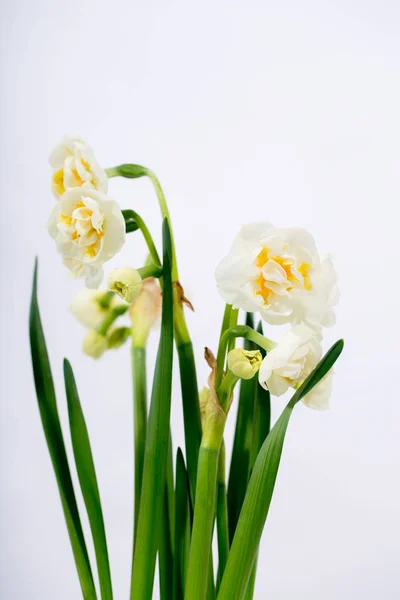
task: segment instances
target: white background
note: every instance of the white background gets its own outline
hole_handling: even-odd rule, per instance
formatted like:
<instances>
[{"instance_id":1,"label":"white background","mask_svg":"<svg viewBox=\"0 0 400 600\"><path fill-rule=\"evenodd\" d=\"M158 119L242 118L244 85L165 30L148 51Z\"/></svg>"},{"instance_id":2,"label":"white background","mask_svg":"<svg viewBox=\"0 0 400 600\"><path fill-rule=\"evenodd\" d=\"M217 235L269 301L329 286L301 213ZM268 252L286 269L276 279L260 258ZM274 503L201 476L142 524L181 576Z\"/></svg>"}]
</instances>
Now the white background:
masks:
<instances>
[{"instance_id":1,"label":"white background","mask_svg":"<svg viewBox=\"0 0 400 600\"><path fill-rule=\"evenodd\" d=\"M67 443L70 450L61 368L64 354L72 360L92 440L106 522L116 600L128 598L132 516L131 390L128 347L105 356L98 364L80 353L84 330L67 311L71 297L82 283L69 280L44 226L55 201L49 190L48 153L66 131L86 138L104 167L124 162L140 162L156 171L166 191L175 229L182 282L190 291L197 313L187 316L195 343L200 385L208 375L201 351L206 344L215 349L223 306L215 288L213 272L243 222L266 219L279 226L302 226L312 231L322 252L332 253L340 276L341 301L337 311L337 325L326 333L325 346L344 336L346 348L337 366L331 412L320 414L299 406L289 428L276 490L262 543L255 598L259 600L393 600L399 598L399 450L399 253L400 151L399 4L394 1L210 1L197 2L173 1L16 0L2 3L0 42L2 58L1 139L1 415L0 596L6 600L79 600L80 590L36 404L28 346L27 319L34 254L40 258L40 302ZM153 191L148 181L110 181L110 192L125 208L132 207L142 214L159 240L160 220ZM146 254L139 236L130 236L122 253L108 266L141 264ZM178 379L174 381L173 418L175 446L183 442ZM274 400L274 415L284 406L284 399ZM227 440L231 441L234 416L230 417ZM158 340L153 334L151 356Z\"/></svg>"}]
</instances>

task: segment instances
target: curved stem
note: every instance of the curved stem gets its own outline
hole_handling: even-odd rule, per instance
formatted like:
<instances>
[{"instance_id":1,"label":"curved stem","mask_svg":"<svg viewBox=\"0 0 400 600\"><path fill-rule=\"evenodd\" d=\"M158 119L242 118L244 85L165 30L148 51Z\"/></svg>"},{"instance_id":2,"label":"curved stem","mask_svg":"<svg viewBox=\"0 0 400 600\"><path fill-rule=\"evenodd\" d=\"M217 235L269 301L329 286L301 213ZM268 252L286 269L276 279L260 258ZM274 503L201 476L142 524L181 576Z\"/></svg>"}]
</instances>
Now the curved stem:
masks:
<instances>
[{"instance_id":1,"label":"curved stem","mask_svg":"<svg viewBox=\"0 0 400 600\"><path fill-rule=\"evenodd\" d=\"M172 247L172 281L178 281L178 271L176 257L174 238L172 228L170 216L165 196L159 181L155 174L149 169L140 165L132 164L123 164L116 167L106 169L107 176L110 177L120 176L128 178L137 178L145 176L149 177L155 189L163 218L167 219L170 228Z\"/></svg>"},{"instance_id":2,"label":"curved stem","mask_svg":"<svg viewBox=\"0 0 400 600\"><path fill-rule=\"evenodd\" d=\"M152 237L145 223L138 213L132 210L133 215L138 226L141 231L149 250L149 252L153 260L154 264L161 265L161 261Z\"/></svg>"},{"instance_id":3,"label":"curved stem","mask_svg":"<svg viewBox=\"0 0 400 600\"><path fill-rule=\"evenodd\" d=\"M225 331L221 338L217 356L217 385L222 379L222 375L225 357L228 346L231 340L237 337L242 337L252 341L267 352L271 351L276 345L275 343L254 330L250 327L245 325L237 325Z\"/></svg>"}]
</instances>

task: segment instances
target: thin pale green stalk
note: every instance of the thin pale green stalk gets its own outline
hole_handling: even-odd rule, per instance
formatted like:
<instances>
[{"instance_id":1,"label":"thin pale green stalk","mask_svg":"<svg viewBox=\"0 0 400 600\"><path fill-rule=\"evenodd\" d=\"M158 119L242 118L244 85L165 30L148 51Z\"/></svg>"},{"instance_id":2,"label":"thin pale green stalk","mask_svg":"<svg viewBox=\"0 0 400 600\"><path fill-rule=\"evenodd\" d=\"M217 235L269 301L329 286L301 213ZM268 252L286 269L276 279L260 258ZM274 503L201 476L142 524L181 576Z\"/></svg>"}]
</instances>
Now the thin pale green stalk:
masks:
<instances>
[{"instance_id":1,"label":"thin pale green stalk","mask_svg":"<svg viewBox=\"0 0 400 600\"><path fill-rule=\"evenodd\" d=\"M166 468L169 439L169 428L171 401L173 345L173 305L171 271L171 241L168 223L164 218L163 227L163 298L161 334L154 375L151 401L147 429L142 487L130 596L132 600L149 600L152 596L156 556L160 533L160 527L165 486Z\"/></svg>"},{"instance_id":2,"label":"thin pale green stalk","mask_svg":"<svg viewBox=\"0 0 400 600\"><path fill-rule=\"evenodd\" d=\"M171 600L173 593L174 565L174 560L173 556L174 552L173 546L174 524L174 495L173 467L172 446L172 440L170 434L168 451L166 477L163 506L162 521L159 550L159 568L160 600Z\"/></svg>"},{"instance_id":3,"label":"thin pale green stalk","mask_svg":"<svg viewBox=\"0 0 400 600\"><path fill-rule=\"evenodd\" d=\"M96 600L97 596L76 500L63 438L58 412L53 381L40 315L37 298L37 277L38 265L36 260L33 281L31 303L30 307L29 330L33 370L37 399L43 428L59 491L65 519L83 596L86 600Z\"/></svg>"},{"instance_id":4,"label":"thin pale green stalk","mask_svg":"<svg viewBox=\"0 0 400 600\"><path fill-rule=\"evenodd\" d=\"M325 375L332 367L343 349L343 341L339 340L328 352L301 386L295 393L270 432L263 444L256 460L250 480L228 559L218 596L218 600L242 600L247 588L256 556L259 544L268 513L278 472L283 445L288 424L294 407Z\"/></svg>"},{"instance_id":5,"label":"thin pale green stalk","mask_svg":"<svg viewBox=\"0 0 400 600\"><path fill-rule=\"evenodd\" d=\"M73 371L69 361L64 359L64 373L71 437L76 466L80 485L88 516L95 550L102 600L112 600L113 596L105 528L95 468L87 429L79 398Z\"/></svg>"},{"instance_id":6,"label":"thin pale green stalk","mask_svg":"<svg viewBox=\"0 0 400 600\"><path fill-rule=\"evenodd\" d=\"M222 578L225 568L228 556L229 550L228 514L226 488L225 465L225 446L224 441L222 441L219 458L219 462L217 480L217 506L216 515L217 529L218 551L218 557L219 561L218 566L218 585Z\"/></svg>"},{"instance_id":7,"label":"thin pale green stalk","mask_svg":"<svg viewBox=\"0 0 400 600\"><path fill-rule=\"evenodd\" d=\"M193 527L190 547L189 562L185 592L185 600L205 600L207 593L207 588L209 580L209 572L212 538L216 504L217 476L218 465L219 447L206 447L202 445L199 452L198 473Z\"/></svg>"},{"instance_id":8,"label":"thin pale green stalk","mask_svg":"<svg viewBox=\"0 0 400 600\"><path fill-rule=\"evenodd\" d=\"M175 508L174 555L174 583L173 600L184 600L184 593L187 567L189 556L190 532L190 496L189 483L184 460L180 447L178 449L176 460Z\"/></svg>"},{"instance_id":9,"label":"thin pale green stalk","mask_svg":"<svg viewBox=\"0 0 400 600\"><path fill-rule=\"evenodd\" d=\"M154 242L149 230L146 225L144 221L137 212L131 209L123 212L128 213L132 220L136 223L142 234L146 243L151 257L155 265L161 265L161 261L159 256Z\"/></svg>"},{"instance_id":10,"label":"thin pale green stalk","mask_svg":"<svg viewBox=\"0 0 400 600\"><path fill-rule=\"evenodd\" d=\"M133 405L134 427L134 533L133 537L132 570L133 568L133 560L138 521L143 474L147 421L147 393L146 370L146 348L142 346L137 346L133 344L131 348L131 356L133 387Z\"/></svg>"}]
</instances>

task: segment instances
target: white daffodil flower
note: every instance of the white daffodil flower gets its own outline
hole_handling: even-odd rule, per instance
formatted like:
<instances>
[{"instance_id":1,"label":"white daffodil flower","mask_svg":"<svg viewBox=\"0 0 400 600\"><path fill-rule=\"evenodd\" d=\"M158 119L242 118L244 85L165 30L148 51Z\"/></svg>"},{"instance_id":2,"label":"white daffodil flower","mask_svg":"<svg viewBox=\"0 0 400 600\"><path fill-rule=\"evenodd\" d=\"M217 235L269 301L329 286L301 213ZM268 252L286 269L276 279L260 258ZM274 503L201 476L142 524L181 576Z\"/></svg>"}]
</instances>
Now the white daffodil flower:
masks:
<instances>
[{"instance_id":1,"label":"white daffodil flower","mask_svg":"<svg viewBox=\"0 0 400 600\"><path fill-rule=\"evenodd\" d=\"M219 264L216 270L216 280L218 289L223 299L234 307L251 312L259 311L263 319L271 324L298 323L304 322L317 330L334 324L335 318L332 308L337 302L338 296L336 285L337 278L330 258L321 259L312 236L303 229L279 229L267 223L245 225L236 238L229 253Z\"/></svg>"},{"instance_id":2,"label":"white daffodil flower","mask_svg":"<svg viewBox=\"0 0 400 600\"><path fill-rule=\"evenodd\" d=\"M84 326L90 329L96 329L100 327L110 310L120 304L122 304L117 296L111 294L109 299L108 294L105 290L93 290L82 288L73 298L70 305L70 310L79 322Z\"/></svg>"},{"instance_id":3,"label":"white daffodil flower","mask_svg":"<svg viewBox=\"0 0 400 600\"><path fill-rule=\"evenodd\" d=\"M129 303L133 302L139 295L142 288L142 279L138 271L130 267L122 267L120 268L113 269L108 278L108 289L116 293L124 300Z\"/></svg>"},{"instance_id":4,"label":"white daffodil flower","mask_svg":"<svg viewBox=\"0 0 400 600\"><path fill-rule=\"evenodd\" d=\"M92 149L84 141L77 137L69 136L65 136L61 143L50 153L49 162L53 170L52 181L52 189L55 196L59 198L69 189L79 187L85 185L102 192L106 193L108 188L108 179L105 172L94 157Z\"/></svg>"},{"instance_id":5,"label":"white daffodil flower","mask_svg":"<svg viewBox=\"0 0 400 600\"><path fill-rule=\"evenodd\" d=\"M122 247L125 241L125 223L124 218L117 202L102 193L85 186L69 189L61 198L52 211L48 224L48 229L51 236L56 242L57 250L63 257L64 264L74 275L85 279L88 288L97 288L103 279L103 272L102 265L116 254Z\"/></svg>"},{"instance_id":6,"label":"white daffodil flower","mask_svg":"<svg viewBox=\"0 0 400 600\"><path fill-rule=\"evenodd\" d=\"M305 380L318 363L322 356L321 344L317 337L316 332L305 324L301 324L293 327L267 355L262 362L259 372L259 383L273 395L279 396L285 393L288 389ZM328 408L331 389L331 378L329 372L312 391L304 397L303 402L309 407L322 410Z\"/></svg>"}]
</instances>

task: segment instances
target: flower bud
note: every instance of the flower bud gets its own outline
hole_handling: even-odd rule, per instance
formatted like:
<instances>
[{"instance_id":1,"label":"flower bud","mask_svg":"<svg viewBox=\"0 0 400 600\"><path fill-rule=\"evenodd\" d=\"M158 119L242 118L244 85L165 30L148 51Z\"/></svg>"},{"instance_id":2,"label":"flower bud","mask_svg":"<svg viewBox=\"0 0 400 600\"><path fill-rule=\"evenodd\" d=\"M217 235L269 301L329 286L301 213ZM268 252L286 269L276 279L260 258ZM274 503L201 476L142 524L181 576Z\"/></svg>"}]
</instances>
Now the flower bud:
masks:
<instances>
[{"instance_id":1,"label":"flower bud","mask_svg":"<svg viewBox=\"0 0 400 600\"><path fill-rule=\"evenodd\" d=\"M108 289L116 293L127 302L130 303L138 296L142 288L142 279L138 271L130 267L115 268L110 274L108 280Z\"/></svg>"},{"instance_id":2,"label":"flower bud","mask_svg":"<svg viewBox=\"0 0 400 600\"><path fill-rule=\"evenodd\" d=\"M262 356L260 350L248 351L241 348L235 348L228 353L228 367L232 372L236 376L243 379L251 379L258 371L262 362Z\"/></svg>"},{"instance_id":3,"label":"flower bud","mask_svg":"<svg viewBox=\"0 0 400 600\"><path fill-rule=\"evenodd\" d=\"M82 348L84 353L93 358L96 359L100 358L105 351L106 351L108 346L107 342L107 338L99 333L95 330L90 330L87 334L84 339Z\"/></svg>"}]
</instances>

